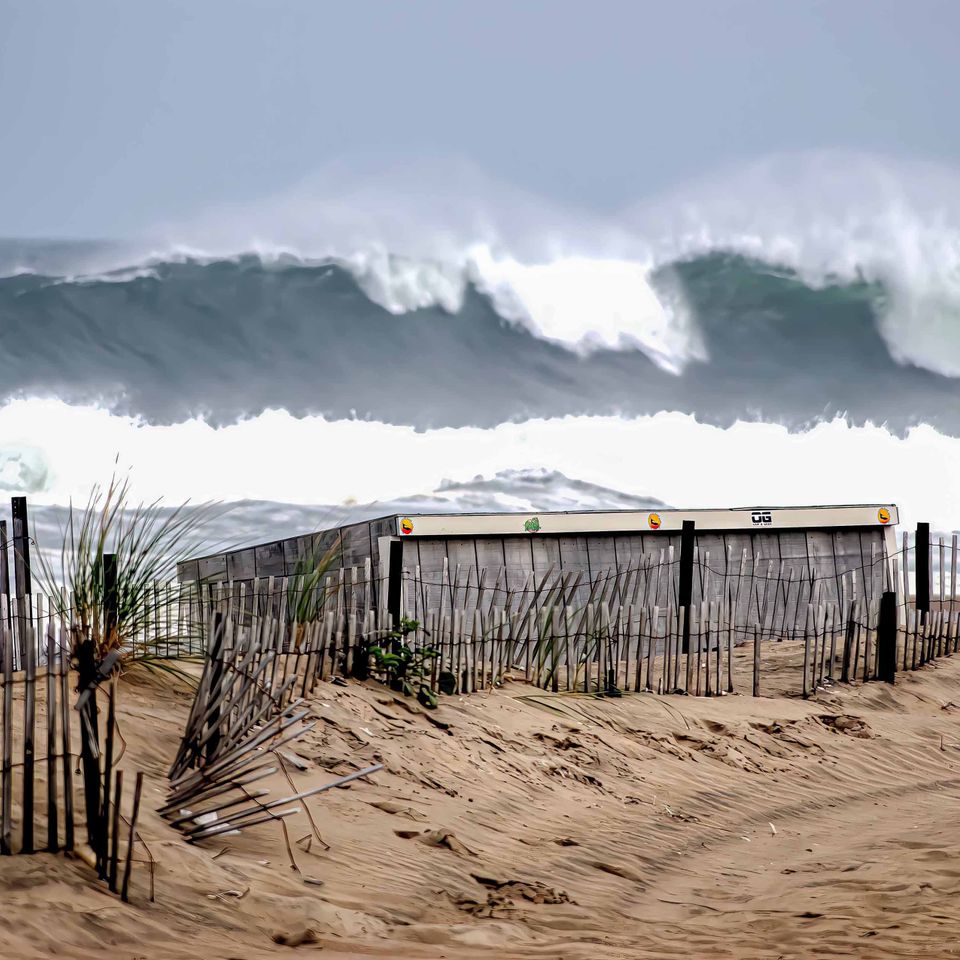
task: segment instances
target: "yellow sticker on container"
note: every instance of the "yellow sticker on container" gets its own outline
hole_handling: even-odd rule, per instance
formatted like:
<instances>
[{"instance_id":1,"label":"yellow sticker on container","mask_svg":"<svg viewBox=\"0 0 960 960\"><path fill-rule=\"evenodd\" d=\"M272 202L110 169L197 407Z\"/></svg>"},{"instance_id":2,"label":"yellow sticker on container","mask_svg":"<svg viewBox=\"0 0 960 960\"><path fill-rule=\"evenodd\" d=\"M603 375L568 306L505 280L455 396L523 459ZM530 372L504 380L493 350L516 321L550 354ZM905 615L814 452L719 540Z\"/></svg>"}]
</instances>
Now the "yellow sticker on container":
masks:
<instances>
[{"instance_id":1,"label":"yellow sticker on container","mask_svg":"<svg viewBox=\"0 0 960 960\"><path fill-rule=\"evenodd\" d=\"M411 534L414 529L413 521L409 518L403 518L400 522L400 529L402 534L407 535Z\"/></svg>"},{"instance_id":2,"label":"yellow sticker on container","mask_svg":"<svg viewBox=\"0 0 960 960\"><path fill-rule=\"evenodd\" d=\"M889 523L891 518L890 511L885 508L879 508L877 516L878 520L881 524L885 524Z\"/></svg>"},{"instance_id":3,"label":"yellow sticker on container","mask_svg":"<svg viewBox=\"0 0 960 960\"><path fill-rule=\"evenodd\" d=\"M661 524L661 518L659 514L655 513L651 513L648 517L648 524L650 528L655 530L660 528Z\"/></svg>"}]
</instances>

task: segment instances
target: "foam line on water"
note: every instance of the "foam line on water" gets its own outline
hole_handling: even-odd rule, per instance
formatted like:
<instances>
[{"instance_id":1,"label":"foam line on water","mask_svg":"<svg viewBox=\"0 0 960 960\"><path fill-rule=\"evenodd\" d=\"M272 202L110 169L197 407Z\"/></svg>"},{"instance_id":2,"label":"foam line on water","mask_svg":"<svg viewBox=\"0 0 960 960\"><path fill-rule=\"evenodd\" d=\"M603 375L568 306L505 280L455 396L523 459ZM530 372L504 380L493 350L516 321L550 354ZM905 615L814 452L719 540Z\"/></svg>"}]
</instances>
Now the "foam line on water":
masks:
<instances>
[{"instance_id":1,"label":"foam line on water","mask_svg":"<svg viewBox=\"0 0 960 960\"><path fill-rule=\"evenodd\" d=\"M894 501L901 505L905 522L927 519L938 529L960 528L960 493L949 479L960 474L960 443L927 426L915 427L899 438L878 426L853 427L840 419L822 423L808 431L794 434L775 424L739 422L726 429L701 424L689 415L665 412L641 418L570 417L501 424L491 429L468 428L421 431L377 422L293 417L284 411L274 411L216 430L199 419L171 426L152 426L90 406L71 406L56 400L15 400L0 408L0 484L9 493L26 491L37 503L84 501L92 484L108 479L119 451L119 469L133 468L134 493L145 500L264 499L300 504L367 502L433 491L446 479L461 481L519 467L540 467L580 480L659 499L680 507Z\"/></svg>"}]
</instances>

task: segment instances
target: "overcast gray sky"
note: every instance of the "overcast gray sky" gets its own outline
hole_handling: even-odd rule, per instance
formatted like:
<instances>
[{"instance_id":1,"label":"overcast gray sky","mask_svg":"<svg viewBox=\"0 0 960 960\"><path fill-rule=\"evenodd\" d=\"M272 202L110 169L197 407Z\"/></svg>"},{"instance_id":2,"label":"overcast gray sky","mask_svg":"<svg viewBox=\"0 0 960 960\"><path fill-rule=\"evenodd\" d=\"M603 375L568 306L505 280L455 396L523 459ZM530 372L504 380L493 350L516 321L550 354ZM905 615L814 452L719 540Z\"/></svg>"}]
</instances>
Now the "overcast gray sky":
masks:
<instances>
[{"instance_id":1,"label":"overcast gray sky","mask_svg":"<svg viewBox=\"0 0 960 960\"><path fill-rule=\"evenodd\" d=\"M331 162L359 156L386 164L418 157L466 157L495 176L565 203L609 210L720 166L774 152L831 147L956 162L960 153L960 126L956 122L960 3L953 0L678 0L650 2L400 2L277 0L0 0L0 236L120 236L160 220L190 216L207 205L246 201L284 188Z\"/></svg>"}]
</instances>

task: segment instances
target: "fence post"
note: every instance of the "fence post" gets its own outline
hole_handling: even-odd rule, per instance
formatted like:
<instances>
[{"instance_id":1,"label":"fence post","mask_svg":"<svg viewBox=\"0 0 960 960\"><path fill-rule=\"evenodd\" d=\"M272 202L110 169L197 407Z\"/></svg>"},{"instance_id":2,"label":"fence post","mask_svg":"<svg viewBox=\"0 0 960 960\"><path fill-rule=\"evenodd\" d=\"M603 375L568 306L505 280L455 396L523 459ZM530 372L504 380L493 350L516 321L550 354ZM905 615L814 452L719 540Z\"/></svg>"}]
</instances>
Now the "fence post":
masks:
<instances>
[{"instance_id":1,"label":"fence post","mask_svg":"<svg viewBox=\"0 0 960 960\"><path fill-rule=\"evenodd\" d=\"M211 763L217 756L221 735L220 731L221 713L221 692L223 680L224 662L223 652L225 624L221 611L216 611L213 615L213 636L209 655L212 666L210 702L212 706L208 727L209 737L205 750L206 763Z\"/></svg>"},{"instance_id":2,"label":"fence post","mask_svg":"<svg viewBox=\"0 0 960 960\"><path fill-rule=\"evenodd\" d=\"M682 525L680 559L678 583L678 616L681 609L686 612L683 621L682 644L682 653L689 654L690 629L690 608L692 601L693 567L693 558L695 538L695 520L683 520Z\"/></svg>"},{"instance_id":3,"label":"fence post","mask_svg":"<svg viewBox=\"0 0 960 960\"><path fill-rule=\"evenodd\" d=\"M10 627L0 622L0 635L4 636L2 647L3 671L2 694L2 716L0 722L2 737L2 767L0 767L0 855L8 855L12 853L12 806L13 784L13 731L12 718L13 696L13 648Z\"/></svg>"},{"instance_id":4,"label":"fence post","mask_svg":"<svg viewBox=\"0 0 960 960\"><path fill-rule=\"evenodd\" d=\"M97 705L97 665L93 638L83 635L76 644L76 652L78 668L78 685L81 695L88 694L82 702L78 700L76 707L80 715L81 757L84 787L85 819L89 844L96 854L99 869L103 849L101 824L102 790L99 754L99 729Z\"/></svg>"},{"instance_id":5,"label":"fence post","mask_svg":"<svg viewBox=\"0 0 960 960\"><path fill-rule=\"evenodd\" d=\"M103 564L104 620L104 629L105 647L104 654L116 646L113 634L117 628L118 622L117 564L117 555L112 553L104 553L102 559Z\"/></svg>"},{"instance_id":6,"label":"fence post","mask_svg":"<svg viewBox=\"0 0 960 960\"><path fill-rule=\"evenodd\" d=\"M13 522L15 577L16 591L19 598L32 592L30 565L30 557L28 527L28 514L26 497L21 496L11 498Z\"/></svg>"},{"instance_id":7,"label":"fence post","mask_svg":"<svg viewBox=\"0 0 960 960\"><path fill-rule=\"evenodd\" d=\"M14 537L16 586L18 595L17 610L19 625L20 670L26 670L26 681L24 693L23 770L23 789L21 843L21 853L34 853L34 809L36 652L31 634L32 613L29 600L32 592L30 562L27 504L26 497L14 497L11 501Z\"/></svg>"},{"instance_id":8,"label":"fence post","mask_svg":"<svg viewBox=\"0 0 960 960\"><path fill-rule=\"evenodd\" d=\"M917 612L917 626L921 637L925 635L925 629L929 618L930 600L930 586L931 576L929 523L919 522L916 529L915 538L915 608ZM926 662L925 645L920 645L919 662L921 666Z\"/></svg>"},{"instance_id":9,"label":"fence post","mask_svg":"<svg viewBox=\"0 0 960 960\"><path fill-rule=\"evenodd\" d=\"M753 634L753 689L752 693L754 697L760 697L760 651L761 635L759 625L755 623Z\"/></svg>"},{"instance_id":10,"label":"fence post","mask_svg":"<svg viewBox=\"0 0 960 960\"><path fill-rule=\"evenodd\" d=\"M915 609L923 613L923 622L925 622L930 609L930 583L931 579L930 560L930 530L929 523L919 522L916 529L915 540Z\"/></svg>"},{"instance_id":11,"label":"fence post","mask_svg":"<svg viewBox=\"0 0 960 960\"><path fill-rule=\"evenodd\" d=\"M6 596L6 610L0 610L0 616L5 616L9 622L11 612L9 557L9 544L7 522L0 519L0 595Z\"/></svg>"},{"instance_id":12,"label":"fence post","mask_svg":"<svg viewBox=\"0 0 960 960\"><path fill-rule=\"evenodd\" d=\"M389 617L392 621L391 628L399 631L401 619L402 581L402 567L403 543L399 540L391 540L389 546L388 574L387 609Z\"/></svg>"},{"instance_id":13,"label":"fence post","mask_svg":"<svg viewBox=\"0 0 960 960\"><path fill-rule=\"evenodd\" d=\"M24 669L24 659L28 643L29 625L29 603L28 598L32 591L28 526L27 497L20 496L11 498L13 526L15 584L17 599L17 611L19 642L20 669Z\"/></svg>"},{"instance_id":14,"label":"fence post","mask_svg":"<svg viewBox=\"0 0 960 960\"><path fill-rule=\"evenodd\" d=\"M879 665L879 679L885 682L895 683L896 662L897 609L896 602L896 594L890 590L882 594L878 620L878 632L877 637Z\"/></svg>"}]
</instances>

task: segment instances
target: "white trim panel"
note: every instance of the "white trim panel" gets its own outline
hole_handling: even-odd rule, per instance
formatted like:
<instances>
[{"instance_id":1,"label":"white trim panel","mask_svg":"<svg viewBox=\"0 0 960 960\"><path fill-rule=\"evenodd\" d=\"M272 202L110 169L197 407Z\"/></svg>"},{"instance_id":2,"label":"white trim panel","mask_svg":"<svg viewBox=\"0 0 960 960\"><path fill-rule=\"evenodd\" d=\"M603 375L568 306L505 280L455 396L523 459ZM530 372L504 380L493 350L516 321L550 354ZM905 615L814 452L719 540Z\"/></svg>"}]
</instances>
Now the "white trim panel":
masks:
<instances>
[{"instance_id":1,"label":"white trim panel","mask_svg":"<svg viewBox=\"0 0 960 960\"><path fill-rule=\"evenodd\" d=\"M658 531L680 531L684 520L694 520L699 530L720 530L759 531L770 529L894 526L900 521L896 504L872 504L850 506L746 508L723 510L681 510L586 512L523 514L404 515L396 517L397 533L404 537L471 536L496 535L616 533L648 533Z\"/></svg>"}]
</instances>

